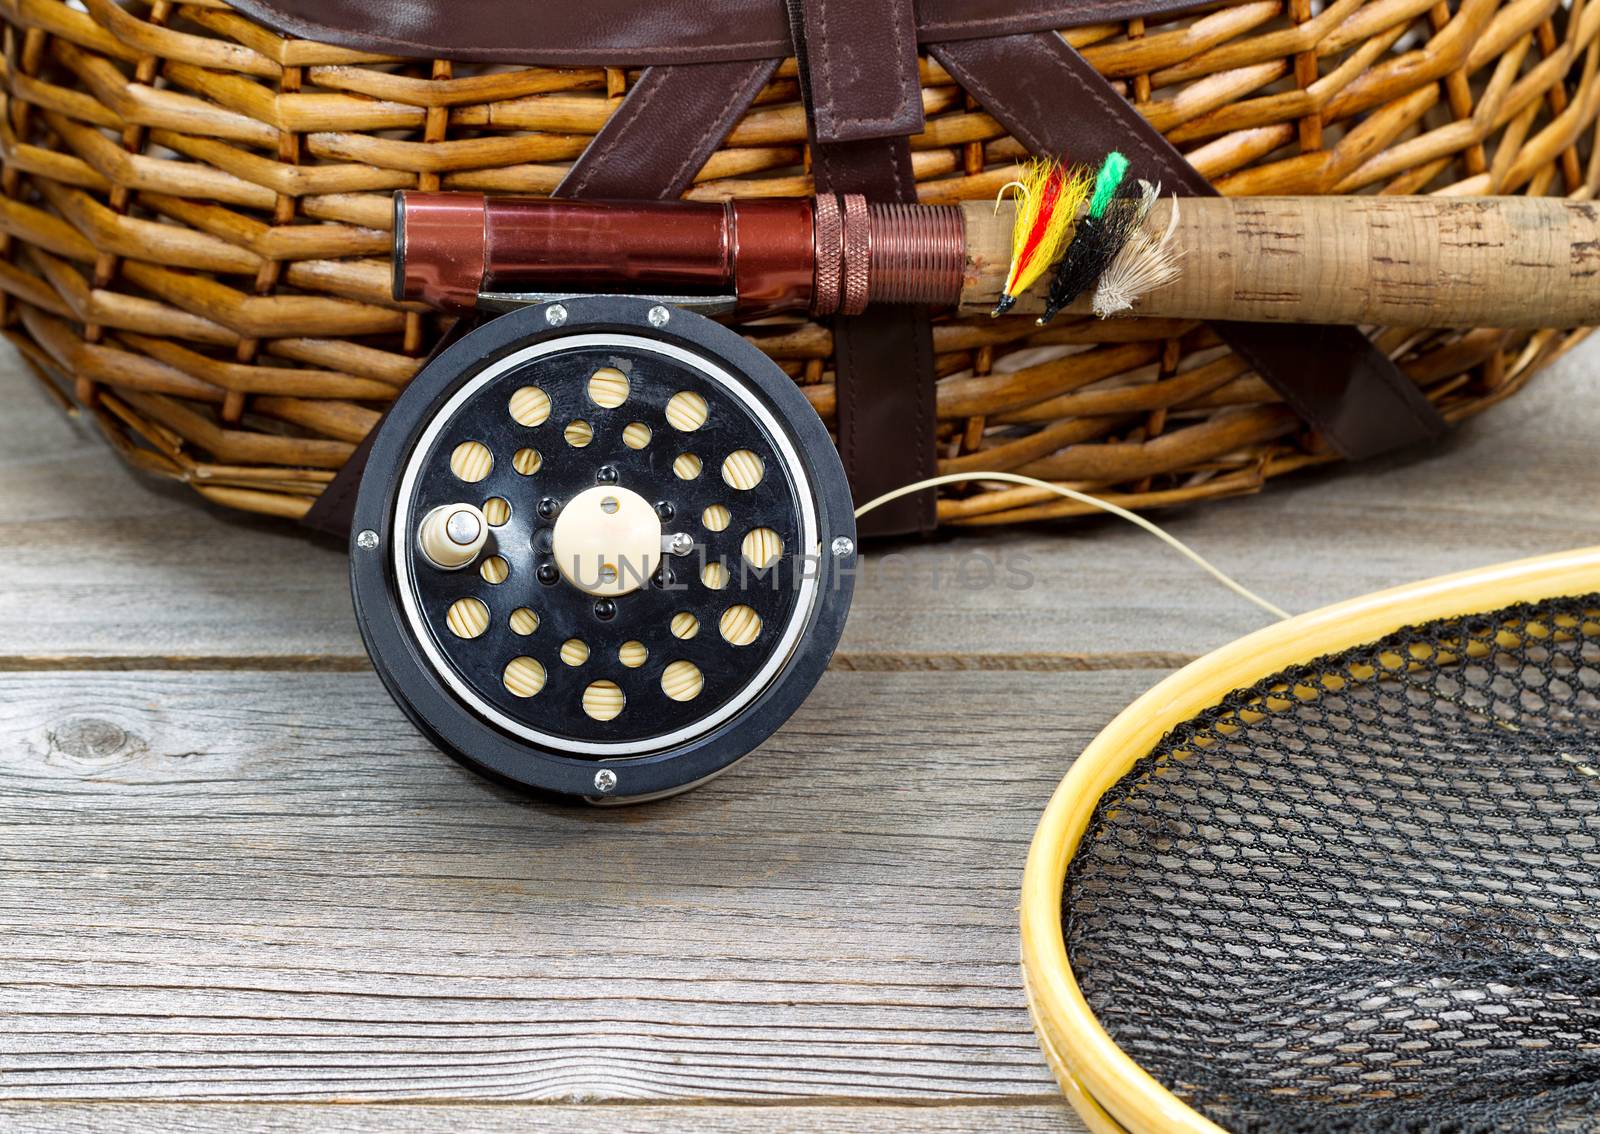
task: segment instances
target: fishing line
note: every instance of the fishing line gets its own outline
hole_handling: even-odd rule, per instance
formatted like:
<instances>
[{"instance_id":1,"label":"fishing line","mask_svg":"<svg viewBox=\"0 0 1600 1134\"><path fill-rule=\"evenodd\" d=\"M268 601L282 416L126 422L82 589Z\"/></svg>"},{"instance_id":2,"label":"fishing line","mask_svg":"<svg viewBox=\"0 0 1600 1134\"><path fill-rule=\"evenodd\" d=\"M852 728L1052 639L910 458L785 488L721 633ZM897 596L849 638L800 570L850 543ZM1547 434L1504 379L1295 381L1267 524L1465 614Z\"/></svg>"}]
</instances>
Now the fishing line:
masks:
<instances>
[{"instance_id":1,"label":"fishing line","mask_svg":"<svg viewBox=\"0 0 1600 1134\"><path fill-rule=\"evenodd\" d=\"M1033 487L1096 508L1134 524L1173 548L1236 594L1281 620L1292 617L1287 611L1256 594L1211 563L1182 541L1146 518L1110 502L1057 484L1016 473L979 471L941 475L914 482L878 496L857 508L855 514L857 520L884 504L925 489L961 482L980 480L999 481Z\"/></svg>"}]
</instances>

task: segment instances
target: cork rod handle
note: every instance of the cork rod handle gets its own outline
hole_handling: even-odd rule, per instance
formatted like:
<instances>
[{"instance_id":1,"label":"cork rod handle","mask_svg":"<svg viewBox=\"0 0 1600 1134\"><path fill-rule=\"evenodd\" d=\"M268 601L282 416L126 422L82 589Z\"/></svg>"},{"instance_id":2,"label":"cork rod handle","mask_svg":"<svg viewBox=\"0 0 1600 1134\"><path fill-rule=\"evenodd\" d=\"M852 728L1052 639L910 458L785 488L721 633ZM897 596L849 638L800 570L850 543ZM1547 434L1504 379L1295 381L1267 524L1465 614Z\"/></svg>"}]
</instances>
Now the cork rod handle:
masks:
<instances>
[{"instance_id":1,"label":"cork rod handle","mask_svg":"<svg viewBox=\"0 0 1600 1134\"><path fill-rule=\"evenodd\" d=\"M1553 198L1331 197L1181 199L1174 243L1183 250L1181 278L1139 301L1135 314L1194 319L1445 327L1480 326L1510 328L1569 327L1600 323L1600 203ZM1009 262L1012 206L973 202L963 205L967 244L961 307L966 312L988 311L996 299ZM1013 309L1021 314L1040 312L1049 274ZM1165 230L1173 206L1170 198L1156 204L1147 223L1156 231ZM1089 299L1083 297L1068 310L1086 313Z\"/></svg>"}]
</instances>

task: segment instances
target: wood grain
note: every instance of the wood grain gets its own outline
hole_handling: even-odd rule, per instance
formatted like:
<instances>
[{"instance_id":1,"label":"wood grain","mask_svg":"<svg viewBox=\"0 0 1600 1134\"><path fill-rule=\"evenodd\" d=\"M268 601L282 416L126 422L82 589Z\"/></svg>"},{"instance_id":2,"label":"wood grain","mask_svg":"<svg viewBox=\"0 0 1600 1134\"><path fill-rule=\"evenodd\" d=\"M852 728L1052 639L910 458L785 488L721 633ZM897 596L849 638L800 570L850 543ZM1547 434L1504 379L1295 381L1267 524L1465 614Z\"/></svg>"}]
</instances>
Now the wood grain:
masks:
<instances>
[{"instance_id":1,"label":"wood grain","mask_svg":"<svg viewBox=\"0 0 1600 1134\"><path fill-rule=\"evenodd\" d=\"M1074 752L1154 675L1143 673L831 674L791 723L755 757L704 789L648 808L608 811L529 800L495 788L437 754L401 720L375 678L366 674L42 673L0 675L0 1076L0 1101L71 1099L342 1101L724 1099L742 1100L1014 1098L1033 1106L1055 1091L1032 1037L1017 970L1015 894L1033 822ZM927 705L961 703L966 727L952 731Z\"/></svg>"},{"instance_id":2,"label":"wood grain","mask_svg":"<svg viewBox=\"0 0 1600 1134\"><path fill-rule=\"evenodd\" d=\"M254 520L195 505L188 493L127 471L86 426L68 422L6 352L0 371L0 570L0 667L230 665L364 669L366 662L350 611L343 549L314 541L287 523ZM1600 388L1590 379L1599 344L1580 347L1494 411L1464 423L1444 445L1359 466L1310 471L1273 484L1259 495L1157 513L1157 520L1256 591L1295 612L1424 576L1600 541L1594 502L1593 422L1600 420ZM837 663L852 668L1170 667L1259 626L1258 614L1145 535L1117 521L1089 519L1038 529L953 532L930 541L872 546ZM1033 577L1025 589L1006 585L1017 569Z\"/></svg>"},{"instance_id":3,"label":"wood grain","mask_svg":"<svg viewBox=\"0 0 1600 1134\"><path fill-rule=\"evenodd\" d=\"M880 548L860 599L836 669L792 724L750 762L694 795L645 809L604 814L510 797L444 760L418 738L367 671L346 598L344 554L282 525L231 519L128 473L85 428L74 428L6 355L0 372L0 675L0 1128L32 1131L509 1129L1074 1130L1033 1043L1017 982L1014 896L1032 822L1074 751L1165 666L1233 637L1257 618L1137 533L1099 523ZM145 461L236 507L297 512L314 496L389 388L403 384L438 330L383 297L387 189L404 183L544 192L630 86L625 71L435 67L401 75L390 62L270 31L212 0L181 6L29 0L3 4L18 48L7 61L11 253L0 271L19 342L120 415L101 419L124 447L148 432L167 447ZM1228 192L1594 193L1578 147L1597 83L1565 76L1594 40L1595 12L1533 30L1525 6L1470 0L1391 52L1414 13L1400 0L1273 18L1273 4L1233 6L1148 30L1102 23L1068 36ZM1592 539L1592 393L1573 364L1431 455L1284 484L1258 499L1207 504L1163 518L1249 584L1297 609L1405 578ZM1143 428L1159 492L1210 494L1237 408L1271 415L1270 393L1183 325L1125 321L1052 327L953 320L936 331L945 460L1074 461L1060 446ZM925 199L992 198L1022 149L928 65L928 126L912 162ZM793 168L806 125L787 63L695 191L715 195L809 191ZM1452 415L1474 412L1545 357L1556 336L1462 337L1431 357L1430 390ZM827 415L830 333L813 324L760 337ZM1232 475L1298 466L1304 439L1274 436L1230 454ZM1029 514L998 494L944 501L983 521ZM1023 557L1033 587L982 586L987 559ZM283 334L405 327L372 344ZM1042 425L1051 451L1004 450ZM1033 349L1089 348L1046 363ZM1136 492L1145 472L1102 485ZM1475 94L1462 75L1498 75Z\"/></svg>"},{"instance_id":4,"label":"wood grain","mask_svg":"<svg viewBox=\"0 0 1600 1134\"><path fill-rule=\"evenodd\" d=\"M677 801L611 814L505 794L445 760L417 736L368 672L348 611L343 553L283 525L240 519L131 474L14 368L0 368L0 547L0 758L0 1125L26 1130L399 1129L1075 1129L1034 1046L1016 975L1015 894L1025 848L1048 792L1090 736L1166 667L1255 625L1257 617L1137 533L1101 521L878 548L834 672L773 742L723 779ZM1600 400L1584 373L1599 347L1577 354L1435 452L1283 483L1265 495L1168 514L1162 520L1251 585L1298 609L1400 580L1596 539L1590 431ZM1023 558L1034 586L977 585Z\"/></svg>"},{"instance_id":5,"label":"wood grain","mask_svg":"<svg viewBox=\"0 0 1600 1134\"><path fill-rule=\"evenodd\" d=\"M469 1130L486 1134L548 1130L588 1134L632 1134L664 1130L697 1130L710 1134L804 1130L822 1134L873 1134L878 1131L911 1129L933 1134L973 1130L1055 1134L1081 1128L1063 1100L1045 1099L1003 1104L954 1100L936 1105L819 1102L812 1105L763 1105L690 1106L667 1104L591 1106L552 1104L343 1105L336 1108L299 1104L0 1104L0 1124L38 1134L65 1134L91 1128L101 1134L145 1134L155 1122L165 1134L190 1134L222 1127L292 1134L326 1130L333 1124L344 1134L392 1134L396 1132Z\"/></svg>"}]
</instances>

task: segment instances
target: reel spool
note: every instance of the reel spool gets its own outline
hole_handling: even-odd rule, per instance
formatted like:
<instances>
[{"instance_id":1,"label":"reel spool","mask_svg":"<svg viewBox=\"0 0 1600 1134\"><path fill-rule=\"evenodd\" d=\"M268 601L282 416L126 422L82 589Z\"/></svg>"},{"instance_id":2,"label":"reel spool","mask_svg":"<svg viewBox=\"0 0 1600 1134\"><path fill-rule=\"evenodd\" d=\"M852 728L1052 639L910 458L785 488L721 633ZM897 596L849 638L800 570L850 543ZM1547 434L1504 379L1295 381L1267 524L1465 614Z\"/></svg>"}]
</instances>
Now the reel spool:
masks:
<instances>
[{"instance_id":1,"label":"reel spool","mask_svg":"<svg viewBox=\"0 0 1600 1134\"><path fill-rule=\"evenodd\" d=\"M841 635L852 591L856 533L848 482L828 433L789 377L739 335L699 315L634 296L586 296L525 307L483 324L440 353L407 387L376 434L356 502L351 559L356 615L375 668L399 706L439 748L481 773L526 788L601 802L637 801L683 791L721 772L765 740L791 715L818 681Z\"/></svg>"}]
</instances>

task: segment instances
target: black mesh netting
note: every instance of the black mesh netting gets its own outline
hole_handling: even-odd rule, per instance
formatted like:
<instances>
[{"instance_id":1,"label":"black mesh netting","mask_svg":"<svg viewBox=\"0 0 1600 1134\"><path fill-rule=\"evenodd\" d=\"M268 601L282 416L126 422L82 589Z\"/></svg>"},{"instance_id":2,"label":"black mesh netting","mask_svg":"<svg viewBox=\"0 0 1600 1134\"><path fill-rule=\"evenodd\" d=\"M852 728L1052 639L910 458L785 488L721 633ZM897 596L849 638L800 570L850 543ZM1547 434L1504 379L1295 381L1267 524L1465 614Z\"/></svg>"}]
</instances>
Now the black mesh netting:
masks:
<instances>
[{"instance_id":1,"label":"black mesh netting","mask_svg":"<svg viewBox=\"0 0 1600 1134\"><path fill-rule=\"evenodd\" d=\"M1158 1080L1219 1124L1237 1131L1600 1130L1600 594L1430 623L1268 678L1175 729L1102 798L1068 873L1064 898L1065 937L1071 964L1092 1009L1116 1042Z\"/></svg>"}]
</instances>

